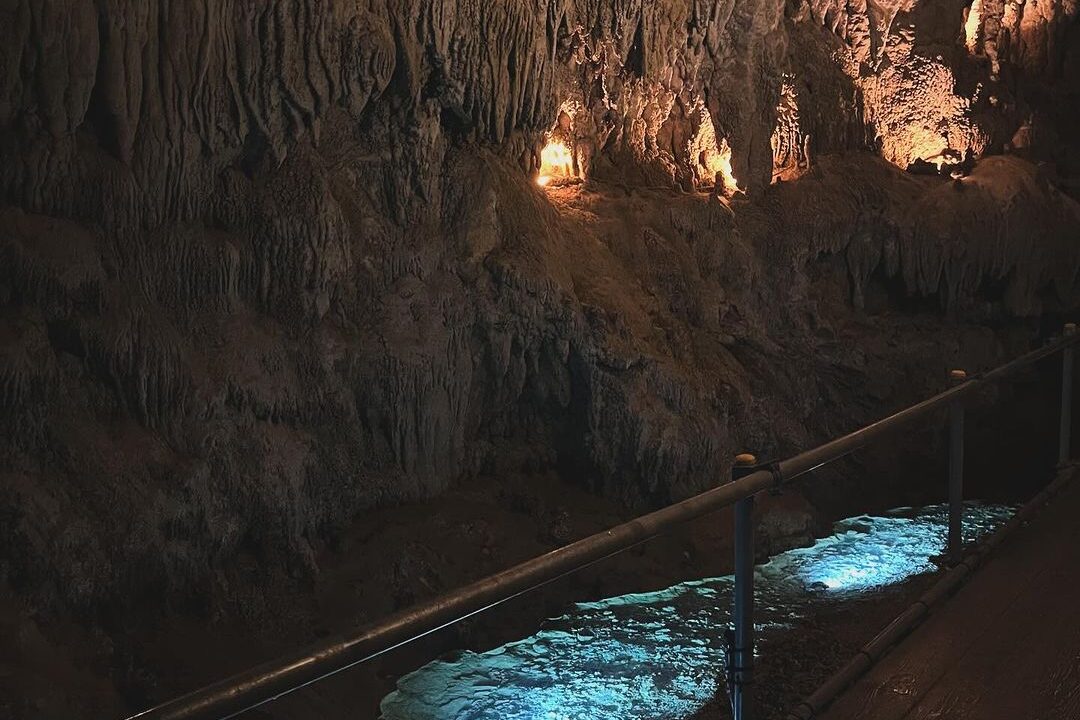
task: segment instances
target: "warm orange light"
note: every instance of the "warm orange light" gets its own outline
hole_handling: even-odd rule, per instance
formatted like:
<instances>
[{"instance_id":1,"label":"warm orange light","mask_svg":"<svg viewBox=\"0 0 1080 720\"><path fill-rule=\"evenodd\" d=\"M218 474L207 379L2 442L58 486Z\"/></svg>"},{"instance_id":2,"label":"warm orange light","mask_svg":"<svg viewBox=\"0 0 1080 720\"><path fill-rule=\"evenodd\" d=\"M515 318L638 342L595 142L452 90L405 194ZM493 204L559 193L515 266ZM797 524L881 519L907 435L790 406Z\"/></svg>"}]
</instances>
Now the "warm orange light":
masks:
<instances>
[{"instance_id":1,"label":"warm orange light","mask_svg":"<svg viewBox=\"0 0 1080 720\"><path fill-rule=\"evenodd\" d=\"M712 166L720 173L724 180L725 186L730 192L734 192L738 187L738 182L733 173L732 162L732 151L726 140L723 138Z\"/></svg>"},{"instance_id":2,"label":"warm orange light","mask_svg":"<svg viewBox=\"0 0 1080 720\"><path fill-rule=\"evenodd\" d=\"M546 145L541 154L542 167L547 166L559 170L567 174L572 173L572 156L568 148L562 142L551 142Z\"/></svg>"},{"instance_id":3,"label":"warm orange light","mask_svg":"<svg viewBox=\"0 0 1080 720\"><path fill-rule=\"evenodd\" d=\"M982 17L982 0L973 0L972 4L968 10L968 14L964 24L965 40L966 46L970 54L975 54L978 49L980 29Z\"/></svg>"},{"instance_id":4,"label":"warm orange light","mask_svg":"<svg viewBox=\"0 0 1080 720\"><path fill-rule=\"evenodd\" d=\"M738 183L733 174L731 149L726 138L717 138L711 115L702 102L698 101L695 110L699 115L696 132L689 140L686 153L693 164L696 186L701 189L712 188L729 197L738 191Z\"/></svg>"},{"instance_id":5,"label":"warm orange light","mask_svg":"<svg viewBox=\"0 0 1080 720\"><path fill-rule=\"evenodd\" d=\"M573 156L569 148L563 142L549 142L541 152L541 162L540 173L536 180L538 186L545 187L554 181L568 179L574 177L573 162Z\"/></svg>"},{"instance_id":6,"label":"warm orange light","mask_svg":"<svg viewBox=\"0 0 1080 720\"><path fill-rule=\"evenodd\" d=\"M712 180L716 183L722 183L723 194L729 196L735 193L739 188L737 178L733 175L732 160L732 151L726 139L722 137L719 143L715 143L715 136L713 136L712 145L701 154L701 162L706 171L705 177ZM711 121L708 126L710 131L712 130Z\"/></svg>"}]
</instances>

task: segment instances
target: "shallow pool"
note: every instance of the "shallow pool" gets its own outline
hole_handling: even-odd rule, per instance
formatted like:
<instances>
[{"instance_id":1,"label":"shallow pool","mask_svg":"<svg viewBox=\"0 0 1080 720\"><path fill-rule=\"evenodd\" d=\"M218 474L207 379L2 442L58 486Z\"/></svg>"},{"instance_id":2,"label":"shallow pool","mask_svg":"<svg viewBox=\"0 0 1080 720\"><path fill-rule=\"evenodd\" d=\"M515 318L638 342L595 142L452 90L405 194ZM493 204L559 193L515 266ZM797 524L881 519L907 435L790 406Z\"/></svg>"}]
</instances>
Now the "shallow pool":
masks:
<instances>
[{"instance_id":1,"label":"shallow pool","mask_svg":"<svg viewBox=\"0 0 1080 720\"><path fill-rule=\"evenodd\" d=\"M733 577L724 576L679 584L661 591L627 595L575 605L568 614L547 621L535 635L483 653L463 652L450 659L436 660L399 680L397 690L383 699L381 708L384 720L674 720L691 715L723 689L717 685L726 660L723 639L729 620ZM883 516L860 516L835 523L833 535L817 541L813 546L782 553L756 569L756 621L763 647L821 604L867 594L937 568L930 559L943 551L947 521L945 505L895 511ZM966 509L963 530L966 541L976 540L1004 523L1015 511L1012 507L969 503Z\"/></svg>"}]
</instances>

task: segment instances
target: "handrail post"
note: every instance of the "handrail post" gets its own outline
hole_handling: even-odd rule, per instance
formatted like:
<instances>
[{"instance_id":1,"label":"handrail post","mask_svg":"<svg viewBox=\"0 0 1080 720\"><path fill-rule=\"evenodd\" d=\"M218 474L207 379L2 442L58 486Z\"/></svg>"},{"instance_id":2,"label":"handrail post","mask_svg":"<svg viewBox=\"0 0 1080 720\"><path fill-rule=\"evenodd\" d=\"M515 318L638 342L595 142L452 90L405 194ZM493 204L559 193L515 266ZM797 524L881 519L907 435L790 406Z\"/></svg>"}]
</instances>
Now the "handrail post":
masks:
<instances>
[{"instance_id":1,"label":"handrail post","mask_svg":"<svg viewBox=\"0 0 1080 720\"><path fill-rule=\"evenodd\" d=\"M734 720L755 720L752 692L754 655L754 536L753 519L754 495L736 501L734 529L735 543L734 634L733 647L729 648L731 673L731 701ZM736 457L732 473L736 480L753 472L757 459L751 454L742 454Z\"/></svg>"},{"instance_id":2,"label":"handrail post","mask_svg":"<svg viewBox=\"0 0 1080 720\"><path fill-rule=\"evenodd\" d=\"M1062 465L1070 459L1073 372L1074 360L1074 347L1070 345L1063 349L1061 409L1060 414L1058 464ZM1064 335L1069 336L1074 335L1076 331L1076 325L1068 322L1064 327Z\"/></svg>"},{"instance_id":3,"label":"handrail post","mask_svg":"<svg viewBox=\"0 0 1080 720\"><path fill-rule=\"evenodd\" d=\"M949 501L947 554L949 563L954 566L961 561L963 550L962 524L963 514L964 433L965 429L965 414L962 400L954 400L949 406L949 440L948 491ZM955 369L949 372L950 383L955 386L966 381L967 377L965 370Z\"/></svg>"}]
</instances>

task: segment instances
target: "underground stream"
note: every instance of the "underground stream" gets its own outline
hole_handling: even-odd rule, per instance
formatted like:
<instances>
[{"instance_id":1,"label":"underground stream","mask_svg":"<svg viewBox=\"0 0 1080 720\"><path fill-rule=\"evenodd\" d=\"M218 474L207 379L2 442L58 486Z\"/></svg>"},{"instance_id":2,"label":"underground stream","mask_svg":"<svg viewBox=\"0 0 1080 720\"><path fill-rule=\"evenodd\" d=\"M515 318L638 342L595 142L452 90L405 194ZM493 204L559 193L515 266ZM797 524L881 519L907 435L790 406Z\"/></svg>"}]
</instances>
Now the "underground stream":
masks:
<instances>
[{"instance_id":1,"label":"underground stream","mask_svg":"<svg viewBox=\"0 0 1080 720\"><path fill-rule=\"evenodd\" d=\"M656 592L625 595L574 606L566 615L548 620L535 635L482 653L466 651L434 661L400 679L396 690L381 701L382 720L675 720L691 716L723 689L720 679L725 663L724 632L730 623L732 575L682 583ZM756 569L756 619L760 652L803 619L838 602L871 594L937 568L932 559L944 550L948 506L937 505L919 509L898 509L881 516L859 516L836 522L833 533L808 547L784 551ZM976 541L1006 522L1015 509L1004 505L967 503L963 529L965 542Z\"/></svg>"}]
</instances>

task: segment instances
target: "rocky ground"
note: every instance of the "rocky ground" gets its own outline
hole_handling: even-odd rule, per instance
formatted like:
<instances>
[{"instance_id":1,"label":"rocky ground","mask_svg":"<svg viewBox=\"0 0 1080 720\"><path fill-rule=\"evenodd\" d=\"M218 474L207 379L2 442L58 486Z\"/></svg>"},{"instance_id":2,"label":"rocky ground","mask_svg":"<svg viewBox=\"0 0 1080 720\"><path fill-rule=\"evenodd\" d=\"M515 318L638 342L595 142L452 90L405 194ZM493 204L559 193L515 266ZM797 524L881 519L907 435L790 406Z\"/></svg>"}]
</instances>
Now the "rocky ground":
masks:
<instances>
[{"instance_id":1,"label":"rocky ground","mask_svg":"<svg viewBox=\"0 0 1080 720\"><path fill-rule=\"evenodd\" d=\"M736 451L781 457L939 390L949 367L985 368L1021 353L1056 330L1078 303L1075 105L1079 48L1075 2L890 3L684 0L515 0L506 3L133 1L11 0L0 16L0 166L0 628L4 711L37 717L116 714L360 619L368 619L622 517L688 496L725 479ZM793 522L921 499L935 487L908 477L934 465L938 440L914 434L805 492ZM1026 419L1048 383L1038 376L998 397ZM709 569L680 549L657 559L657 576ZM383 691L398 667L341 678ZM498 621L499 633L534 624L539 611ZM471 624L465 642L496 641ZM433 638L417 658L446 646ZM586 583L567 597L602 591Z\"/></svg>"}]
</instances>

